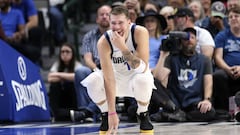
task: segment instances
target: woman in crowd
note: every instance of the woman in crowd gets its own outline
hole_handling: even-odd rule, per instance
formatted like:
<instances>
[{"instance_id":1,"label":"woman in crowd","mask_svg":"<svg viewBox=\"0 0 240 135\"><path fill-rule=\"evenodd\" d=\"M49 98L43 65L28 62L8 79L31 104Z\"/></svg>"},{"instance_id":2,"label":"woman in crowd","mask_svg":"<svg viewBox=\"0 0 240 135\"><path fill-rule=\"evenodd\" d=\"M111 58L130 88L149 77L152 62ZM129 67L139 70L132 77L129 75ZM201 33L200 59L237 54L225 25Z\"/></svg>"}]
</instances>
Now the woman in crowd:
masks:
<instances>
[{"instance_id":1,"label":"woman in crowd","mask_svg":"<svg viewBox=\"0 0 240 135\"><path fill-rule=\"evenodd\" d=\"M145 15L138 18L137 17L136 23L142 25L146 27L149 33L149 51L150 49L149 65L151 70L155 70L154 69L158 61L160 54L160 46L162 42L162 39L164 39L164 36L162 36L162 31L167 28L167 23L164 17L153 10L148 10L143 14Z\"/></svg>"},{"instance_id":2,"label":"woman in crowd","mask_svg":"<svg viewBox=\"0 0 240 135\"><path fill-rule=\"evenodd\" d=\"M72 45L68 43L64 43L60 48L59 57L57 61L53 64L48 75L48 81L50 84L49 98L50 106L52 110L53 117L58 121L66 120L70 120L70 110L73 109L77 109L76 94L75 95L74 82L74 72L80 65L81 67L81 63L76 60L75 50L74 49Z\"/></svg>"}]
</instances>

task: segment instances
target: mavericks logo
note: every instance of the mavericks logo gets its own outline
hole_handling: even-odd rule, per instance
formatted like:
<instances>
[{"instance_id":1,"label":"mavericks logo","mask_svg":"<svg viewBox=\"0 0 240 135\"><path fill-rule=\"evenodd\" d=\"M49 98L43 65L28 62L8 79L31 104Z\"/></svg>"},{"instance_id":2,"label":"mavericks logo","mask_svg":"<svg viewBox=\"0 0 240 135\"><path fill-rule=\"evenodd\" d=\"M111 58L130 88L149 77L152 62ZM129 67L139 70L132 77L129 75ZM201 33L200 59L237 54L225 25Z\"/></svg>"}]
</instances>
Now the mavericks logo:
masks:
<instances>
[{"instance_id":1,"label":"mavericks logo","mask_svg":"<svg viewBox=\"0 0 240 135\"><path fill-rule=\"evenodd\" d=\"M196 70L186 69L181 69L180 71L180 75L178 77L178 81L179 79L180 86L182 86L186 88L187 88L194 85L194 84L197 80L196 75L197 77L197 72Z\"/></svg>"}]
</instances>

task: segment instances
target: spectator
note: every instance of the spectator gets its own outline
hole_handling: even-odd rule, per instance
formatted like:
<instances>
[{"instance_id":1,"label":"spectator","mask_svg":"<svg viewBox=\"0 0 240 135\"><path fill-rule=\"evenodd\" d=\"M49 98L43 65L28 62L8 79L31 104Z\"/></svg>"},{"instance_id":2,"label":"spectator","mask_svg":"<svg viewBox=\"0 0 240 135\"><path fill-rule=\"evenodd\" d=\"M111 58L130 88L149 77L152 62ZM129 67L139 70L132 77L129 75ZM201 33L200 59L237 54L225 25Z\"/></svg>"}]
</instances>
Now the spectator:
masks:
<instances>
[{"instance_id":1,"label":"spectator","mask_svg":"<svg viewBox=\"0 0 240 135\"><path fill-rule=\"evenodd\" d=\"M167 25L165 18L157 12L153 10L148 10L143 14L145 15L138 18L137 17L136 24L143 25L148 30L149 34L149 54L149 65L151 70L154 70L159 58L160 54L160 48L162 41L165 37L166 36L162 36L162 31L166 29Z\"/></svg>"},{"instance_id":2,"label":"spectator","mask_svg":"<svg viewBox=\"0 0 240 135\"><path fill-rule=\"evenodd\" d=\"M111 11L111 7L107 5L102 5L104 6L99 7L97 11L97 15L96 22L98 26L98 27L86 33L83 38L82 42L81 53L83 56L84 61L86 65L81 67L76 70L75 75L75 86L77 97L78 107L82 109L84 113L90 113L85 115L86 116L90 117L88 116L94 117L101 113L100 112L100 111L96 105L89 97L86 88L81 85L80 82L89 75L92 71L96 71L100 69L101 69L100 64L97 47L97 42L101 35L109 29L109 16ZM85 119L87 117L80 117L78 114L73 111L72 114L73 121L77 121Z\"/></svg>"},{"instance_id":3,"label":"spectator","mask_svg":"<svg viewBox=\"0 0 240 135\"><path fill-rule=\"evenodd\" d=\"M124 3L124 4L127 8L130 15L130 18L131 22L135 23L136 20L138 16L141 16L143 14L140 8L140 2L137 0L125 0Z\"/></svg>"},{"instance_id":4,"label":"spectator","mask_svg":"<svg viewBox=\"0 0 240 135\"><path fill-rule=\"evenodd\" d=\"M113 8L117 6L123 6L125 4L121 1L116 1L111 4L111 8Z\"/></svg>"},{"instance_id":5,"label":"spectator","mask_svg":"<svg viewBox=\"0 0 240 135\"><path fill-rule=\"evenodd\" d=\"M127 8L128 9L136 9L136 10L140 16L142 13L140 6L140 2L137 0L125 0L124 3L124 4Z\"/></svg>"},{"instance_id":6,"label":"spectator","mask_svg":"<svg viewBox=\"0 0 240 135\"><path fill-rule=\"evenodd\" d=\"M162 32L165 34L166 34L170 31L174 30L174 23L173 18L169 17L172 16L175 12L172 6L165 6L160 10L159 14L164 16L166 21L167 21L167 28Z\"/></svg>"},{"instance_id":7,"label":"spectator","mask_svg":"<svg viewBox=\"0 0 240 135\"><path fill-rule=\"evenodd\" d=\"M10 0L6 0L4 1L0 1L0 10L1 8L0 14L1 26L3 30L4 35L6 36L5 39L11 46L17 50L22 53L25 51L26 46L23 44L22 43L23 38L24 40L25 32L25 22L22 14L19 10L13 9L10 6Z\"/></svg>"},{"instance_id":8,"label":"spectator","mask_svg":"<svg viewBox=\"0 0 240 135\"><path fill-rule=\"evenodd\" d=\"M17 9L21 11L24 17L25 22L26 22L25 32L26 36L26 40L24 43L25 48L24 49L24 53L22 53L35 63L40 64L41 64L41 57L42 39L42 35L43 33L41 28L39 27L38 26L38 15L37 10L34 4L33 0L12 0L12 7L13 9Z\"/></svg>"},{"instance_id":9,"label":"spectator","mask_svg":"<svg viewBox=\"0 0 240 135\"><path fill-rule=\"evenodd\" d=\"M202 5L204 10L205 16L210 16L211 14L211 0L200 0L200 1Z\"/></svg>"},{"instance_id":10,"label":"spectator","mask_svg":"<svg viewBox=\"0 0 240 135\"><path fill-rule=\"evenodd\" d=\"M234 7L240 7L240 0L227 0L227 9L229 10Z\"/></svg>"},{"instance_id":11,"label":"spectator","mask_svg":"<svg viewBox=\"0 0 240 135\"><path fill-rule=\"evenodd\" d=\"M172 6L174 9L181 8L182 8L188 5L188 1L186 0L167 0L167 4L168 6Z\"/></svg>"},{"instance_id":12,"label":"spectator","mask_svg":"<svg viewBox=\"0 0 240 135\"><path fill-rule=\"evenodd\" d=\"M204 9L203 8L199 0L194 0L190 2L188 6L192 11L194 15L195 23L195 25L201 27L202 21L205 17Z\"/></svg>"},{"instance_id":13,"label":"spectator","mask_svg":"<svg viewBox=\"0 0 240 135\"><path fill-rule=\"evenodd\" d=\"M226 28L226 29L218 33L215 38L216 47L214 55L214 60L216 64L217 68L213 75L214 83L214 103L216 109L222 109L226 111L228 111L229 105L228 98L231 96L235 95L236 92L240 90L240 84L239 86L240 78L240 52L239 48L240 42L239 36L240 38L240 9L237 5L237 7L231 8L229 9L228 16L228 21L230 28Z\"/></svg>"},{"instance_id":14,"label":"spectator","mask_svg":"<svg viewBox=\"0 0 240 135\"><path fill-rule=\"evenodd\" d=\"M133 97L136 99L138 106L137 113L140 123L140 132L147 133L153 133L153 126L150 121L148 115L148 106L152 92L153 84L153 78L151 73L148 67L148 57L149 49L148 42L149 38L147 30L144 27L132 24L129 17L128 9L124 6L119 6L112 9L110 16L110 24L111 30L107 31L98 41L98 48L102 70L95 72L91 74L85 79L81 83L86 86L90 97L96 103L100 109L102 113L102 123L100 127L100 133L104 133L106 132L109 134L113 133L116 134L118 128L119 120L115 107L116 97Z\"/></svg>"},{"instance_id":15,"label":"spectator","mask_svg":"<svg viewBox=\"0 0 240 135\"><path fill-rule=\"evenodd\" d=\"M140 14L139 14L137 9L135 7L134 9L132 8L130 9L128 9L129 14L131 22L135 23L135 22L138 16L139 18Z\"/></svg>"},{"instance_id":16,"label":"spectator","mask_svg":"<svg viewBox=\"0 0 240 135\"><path fill-rule=\"evenodd\" d=\"M208 121L213 120L215 115L215 111L213 107L211 102L212 92L212 68L211 61L205 56L196 52L197 38L196 33L198 32L192 27L188 28L185 28L184 32L189 32L190 36L188 40L186 39L181 39L180 43L181 47L179 54L173 54L167 55L170 53L167 51L161 51L161 57L156 68L156 78L162 83L157 85L157 91L161 91L164 93L169 93L168 97L164 97L166 99L165 102L169 102L170 98L176 106L172 105L171 113L167 115L169 120L176 120L183 121L185 120L185 116L183 112L179 111L179 109L183 110L186 114L186 120L191 121ZM158 95L153 95L152 103L156 104L160 104L158 98L162 97L158 92L154 93ZM151 117L156 119L156 115L161 115L163 112L159 112Z\"/></svg>"},{"instance_id":17,"label":"spectator","mask_svg":"<svg viewBox=\"0 0 240 135\"><path fill-rule=\"evenodd\" d=\"M48 82L50 83L49 98L50 105L54 119L58 121L70 120L70 110L75 109L76 111L77 107L76 96L74 86L74 71L82 65L76 60L75 51L72 45L68 43L64 43L60 48L59 57L57 61L53 64L48 75Z\"/></svg>"},{"instance_id":18,"label":"spectator","mask_svg":"<svg viewBox=\"0 0 240 135\"><path fill-rule=\"evenodd\" d=\"M146 12L148 10L153 10L158 13L160 9L159 8L159 7L156 2L155 2L151 0L150 0L148 1L147 1L144 7L144 10L142 11Z\"/></svg>"},{"instance_id":19,"label":"spectator","mask_svg":"<svg viewBox=\"0 0 240 135\"><path fill-rule=\"evenodd\" d=\"M217 33L221 31L225 28L224 24L224 20L226 11L225 5L221 2L219 1L217 1L213 3L211 7L211 15L210 17L206 17L202 22L202 23L200 27L207 29L211 34L213 38L215 37Z\"/></svg>"},{"instance_id":20,"label":"spectator","mask_svg":"<svg viewBox=\"0 0 240 135\"><path fill-rule=\"evenodd\" d=\"M204 29L194 25L194 16L192 11L188 8L181 8L179 9L178 9L174 16L175 28L176 30L180 30L181 31L186 28L189 27L195 28L197 32L197 38L198 40L196 48L197 52L203 54L211 59L212 59L213 52L215 44L214 45L214 41L211 35L208 31Z\"/></svg>"}]
</instances>

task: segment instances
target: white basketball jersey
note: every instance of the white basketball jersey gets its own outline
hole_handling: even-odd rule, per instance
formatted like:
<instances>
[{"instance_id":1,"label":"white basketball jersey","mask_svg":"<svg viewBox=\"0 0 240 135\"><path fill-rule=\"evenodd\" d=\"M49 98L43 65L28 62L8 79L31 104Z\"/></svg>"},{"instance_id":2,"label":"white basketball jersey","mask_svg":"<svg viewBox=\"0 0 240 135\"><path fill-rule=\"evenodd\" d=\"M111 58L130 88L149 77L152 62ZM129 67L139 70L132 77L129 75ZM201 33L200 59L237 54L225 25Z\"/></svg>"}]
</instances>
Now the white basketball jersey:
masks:
<instances>
[{"instance_id":1,"label":"white basketball jersey","mask_svg":"<svg viewBox=\"0 0 240 135\"><path fill-rule=\"evenodd\" d=\"M120 74L124 76L127 75L127 76L133 73L134 72L133 69L132 70L129 64L128 64L123 55L121 51L116 47L115 46L113 43L109 43L111 44L112 52L112 62L115 73ZM129 50L133 53L136 51L134 45L132 36L134 36L132 32L131 33L131 28L134 27L135 24L131 24L129 28L129 32L126 42L125 42ZM112 30L108 30L110 31L107 31L107 33L109 37L109 39L111 39L112 34ZM110 40L108 41L111 42Z\"/></svg>"}]
</instances>

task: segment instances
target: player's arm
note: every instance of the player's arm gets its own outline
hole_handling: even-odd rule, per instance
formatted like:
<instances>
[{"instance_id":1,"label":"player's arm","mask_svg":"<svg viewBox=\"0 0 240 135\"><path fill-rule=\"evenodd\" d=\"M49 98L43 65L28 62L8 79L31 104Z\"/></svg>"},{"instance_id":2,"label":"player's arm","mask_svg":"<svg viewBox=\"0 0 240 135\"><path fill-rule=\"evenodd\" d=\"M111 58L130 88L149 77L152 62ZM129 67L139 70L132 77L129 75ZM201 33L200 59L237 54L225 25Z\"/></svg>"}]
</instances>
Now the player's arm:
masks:
<instances>
[{"instance_id":1,"label":"player's arm","mask_svg":"<svg viewBox=\"0 0 240 135\"><path fill-rule=\"evenodd\" d=\"M145 27L140 26L136 26L134 34L134 38L137 45L136 52L134 54L128 50L126 50L122 51L123 54L128 63L131 67L132 68L136 70L136 72L145 72L148 66L149 52L149 36L148 32Z\"/></svg>"},{"instance_id":2,"label":"player's arm","mask_svg":"<svg viewBox=\"0 0 240 135\"><path fill-rule=\"evenodd\" d=\"M99 40L97 45L100 58L100 61L103 74L104 78L104 84L106 92L106 96L108 104L109 112L116 112L115 106L116 86L115 88L116 83L115 81L113 69L111 59L111 49L109 44L106 39L104 35L99 39Z\"/></svg>"}]
</instances>

